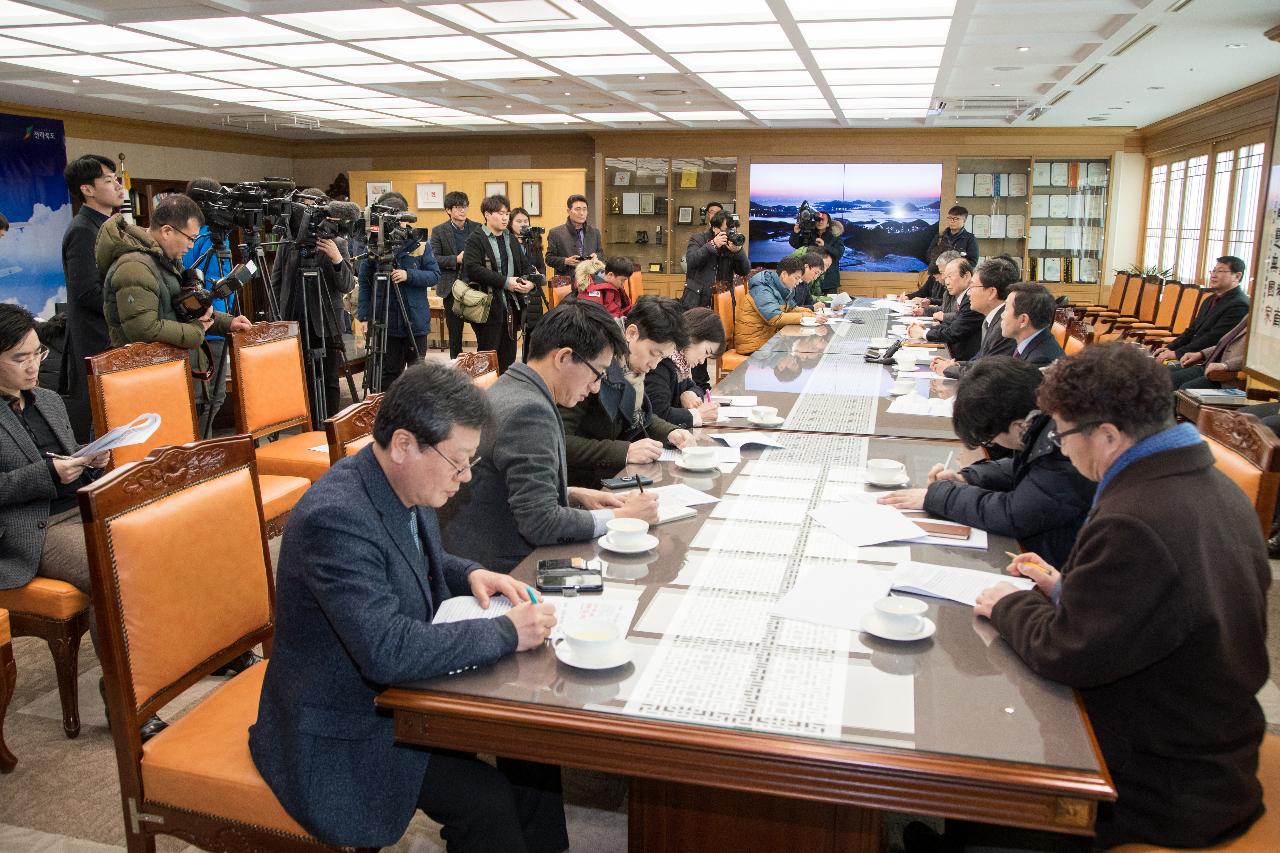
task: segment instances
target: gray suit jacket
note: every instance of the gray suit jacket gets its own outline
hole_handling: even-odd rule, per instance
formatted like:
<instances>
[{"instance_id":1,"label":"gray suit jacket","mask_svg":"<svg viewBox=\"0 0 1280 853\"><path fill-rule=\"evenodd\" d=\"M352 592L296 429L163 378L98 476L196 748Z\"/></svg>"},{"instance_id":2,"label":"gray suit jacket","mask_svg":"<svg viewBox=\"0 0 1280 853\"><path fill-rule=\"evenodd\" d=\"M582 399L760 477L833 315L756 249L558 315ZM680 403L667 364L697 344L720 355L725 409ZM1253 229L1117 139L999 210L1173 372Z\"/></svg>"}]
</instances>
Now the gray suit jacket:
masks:
<instances>
[{"instance_id":1,"label":"gray suit jacket","mask_svg":"<svg viewBox=\"0 0 1280 853\"><path fill-rule=\"evenodd\" d=\"M396 743L392 718L377 711L374 701L383 688L432 678L467 667L486 666L517 648L516 628L506 616L430 625L439 604L452 596L470 594L468 576L479 566L441 550L436 514L428 507L406 508L394 492L370 446L337 463L308 490L291 513L282 542L277 572L276 628L270 666L265 675L256 723L248 731L253 762L286 811L314 836L329 844L374 847L390 846L400 839L415 811L424 779L431 785L428 751ZM409 523L415 516L423 552L413 542Z\"/></svg>"},{"instance_id":2,"label":"gray suit jacket","mask_svg":"<svg viewBox=\"0 0 1280 853\"><path fill-rule=\"evenodd\" d=\"M564 224L554 227L547 233L546 264L551 267L556 275L572 275L575 268L565 264L565 259L578 254L576 232L570 221L566 220ZM595 253L600 260L605 260L600 231L588 223L583 227L584 257Z\"/></svg>"},{"instance_id":3,"label":"gray suit jacket","mask_svg":"<svg viewBox=\"0 0 1280 853\"><path fill-rule=\"evenodd\" d=\"M461 265L457 258L459 251L455 250L452 225L450 219L431 228L429 237L430 249L440 268L441 275L435 286L436 294L441 297L451 294L453 284L461 272ZM465 228L467 236L482 227L481 223L467 219Z\"/></svg>"},{"instance_id":4,"label":"gray suit jacket","mask_svg":"<svg viewBox=\"0 0 1280 853\"><path fill-rule=\"evenodd\" d=\"M543 380L530 367L516 362L488 390L493 416L483 430L479 450L482 460L473 470L471 482L463 484L458 494L440 511L446 549L497 571L509 571L538 546L573 542L592 538L595 520L589 511L569 506L564 427L558 410Z\"/></svg>"},{"instance_id":5,"label":"gray suit jacket","mask_svg":"<svg viewBox=\"0 0 1280 853\"><path fill-rule=\"evenodd\" d=\"M943 374L950 378L958 378L964 375L977 361L986 356L995 355L1001 355L1012 356L1017 345L1013 339L1005 337L1001 331L1000 321L1006 306L1002 304L995 312L984 332L978 351L969 359L946 368Z\"/></svg>"},{"instance_id":6,"label":"gray suit jacket","mask_svg":"<svg viewBox=\"0 0 1280 853\"><path fill-rule=\"evenodd\" d=\"M53 481L49 467L17 415L6 405L0 404L0 589L16 588L27 583L35 576L44 544L50 503L56 496L57 484ZM37 386L34 390L36 409L43 415L61 444L63 453L70 453L77 447L65 406L57 393Z\"/></svg>"}]
</instances>

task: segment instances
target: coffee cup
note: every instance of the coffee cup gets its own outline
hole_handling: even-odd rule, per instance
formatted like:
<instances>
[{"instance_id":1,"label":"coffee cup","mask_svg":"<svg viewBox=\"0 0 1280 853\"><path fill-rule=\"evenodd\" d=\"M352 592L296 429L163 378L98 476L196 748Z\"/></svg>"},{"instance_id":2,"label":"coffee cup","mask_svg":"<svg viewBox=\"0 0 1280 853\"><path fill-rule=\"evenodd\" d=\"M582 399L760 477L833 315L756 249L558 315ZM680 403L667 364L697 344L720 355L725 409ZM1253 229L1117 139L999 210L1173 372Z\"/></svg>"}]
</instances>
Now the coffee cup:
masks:
<instances>
[{"instance_id":1,"label":"coffee cup","mask_svg":"<svg viewBox=\"0 0 1280 853\"><path fill-rule=\"evenodd\" d=\"M902 596L886 596L876 601L874 607L881 624L893 632L902 635L907 636L919 633L924 628L923 615L928 609L928 605L918 599Z\"/></svg>"},{"instance_id":2,"label":"coffee cup","mask_svg":"<svg viewBox=\"0 0 1280 853\"><path fill-rule=\"evenodd\" d=\"M903 463L890 459L869 459L866 464L866 479L870 482L876 484L895 484L901 480L905 470Z\"/></svg>"},{"instance_id":3,"label":"coffee cup","mask_svg":"<svg viewBox=\"0 0 1280 853\"><path fill-rule=\"evenodd\" d=\"M896 352L893 359L900 365L910 366L914 366L916 359L915 353L910 349L903 347Z\"/></svg>"},{"instance_id":4,"label":"coffee cup","mask_svg":"<svg viewBox=\"0 0 1280 853\"><path fill-rule=\"evenodd\" d=\"M624 548L637 547L641 545L649 527L649 523L641 519L631 518L616 518L607 522L607 527L609 538L614 545Z\"/></svg>"},{"instance_id":5,"label":"coffee cup","mask_svg":"<svg viewBox=\"0 0 1280 853\"><path fill-rule=\"evenodd\" d=\"M571 622L563 628L564 639L568 644L576 660L584 664L595 664L605 662L614 648L621 638L617 625L606 619L584 619Z\"/></svg>"},{"instance_id":6,"label":"coffee cup","mask_svg":"<svg viewBox=\"0 0 1280 853\"><path fill-rule=\"evenodd\" d=\"M688 446L681 451L682 464L687 468L700 469L706 469L715 464L716 456L716 451L714 447L706 446Z\"/></svg>"},{"instance_id":7,"label":"coffee cup","mask_svg":"<svg viewBox=\"0 0 1280 853\"><path fill-rule=\"evenodd\" d=\"M872 348L881 350L886 349L891 345L891 340L886 337L878 337L869 339L869 346Z\"/></svg>"},{"instance_id":8,"label":"coffee cup","mask_svg":"<svg viewBox=\"0 0 1280 853\"><path fill-rule=\"evenodd\" d=\"M777 418L778 411L776 407L768 406L754 406L751 410L751 418L760 422L771 422Z\"/></svg>"},{"instance_id":9,"label":"coffee cup","mask_svg":"<svg viewBox=\"0 0 1280 853\"><path fill-rule=\"evenodd\" d=\"M896 378L893 388L894 393L901 395L912 393L915 389L915 385L916 381L908 376Z\"/></svg>"},{"instance_id":10,"label":"coffee cup","mask_svg":"<svg viewBox=\"0 0 1280 853\"><path fill-rule=\"evenodd\" d=\"M817 325L817 318L814 316L803 316L800 321L800 325L807 327L813 327Z\"/></svg>"}]
</instances>

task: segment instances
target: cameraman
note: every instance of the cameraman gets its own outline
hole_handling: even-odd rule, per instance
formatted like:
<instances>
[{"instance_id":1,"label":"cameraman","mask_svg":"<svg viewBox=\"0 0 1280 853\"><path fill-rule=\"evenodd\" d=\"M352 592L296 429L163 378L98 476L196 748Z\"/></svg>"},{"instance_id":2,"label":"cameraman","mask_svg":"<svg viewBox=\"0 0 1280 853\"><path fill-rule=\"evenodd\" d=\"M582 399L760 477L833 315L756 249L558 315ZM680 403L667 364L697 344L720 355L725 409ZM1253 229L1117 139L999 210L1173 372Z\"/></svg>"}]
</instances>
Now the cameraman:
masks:
<instances>
[{"instance_id":1,"label":"cameraman","mask_svg":"<svg viewBox=\"0 0 1280 853\"><path fill-rule=\"evenodd\" d=\"M384 304L387 310L386 348L382 361L382 391L386 391L407 366L418 361L425 352L430 328L429 290L441 280L441 268L419 235L411 238L395 250L389 275L391 285L398 288L403 298L410 328L406 329L394 292L377 293L380 314ZM369 323L372 291L378 262L370 256L360 262L357 318L362 322ZM399 193L391 192L380 197L374 202L400 213L408 211L407 200Z\"/></svg>"},{"instance_id":2,"label":"cameraman","mask_svg":"<svg viewBox=\"0 0 1280 853\"><path fill-rule=\"evenodd\" d=\"M808 234L803 233L799 220L793 227L793 233L789 239L789 244L794 248L813 248L830 256L831 263L827 270L819 280L822 294L829 295L838 292L840 288L839 262L846 250L842 238L844 227L842 223L831 218L830 214L824 211L815 211L816 230Z\"/></svg>"},{"instance_id":3,"label":"cameraman","mask_svg":"<svg viewBox=\"0 0 1280 853\"><path fill-rule=\"evenodd\" d=\"M174 194L162 198L155 203L147 230L128 223L121 213L111 217L99 230L96 246L97 266L103 281L105 319L111 346L120 346L133 342L164 342L190 350L198 350L210 329L218 334L249 329L252 324L245 316L234 316L210 308L201 318L185 322L179 319L173 304L184 288L184 268L180 259L194 243L204 217L199 206L186 194Z\"/></svg>"},{"instance_id":4,"label":"cameraman","mask_svg":"<svg viewBox=\"0 0 1280 853\"><path fill-rule=\"evenodd\" d=\"M708 218L708 231L692 234L688 241L686 256L687 278L681 302L685 310L697 307L712 307L712 289L715 282L720 281L732 284L734 274L746 276L750 270L745 243L735 243L729 240L729 227L730 215L722 210L718 210Z\"/></svg>"},{"instance_id":5,"label":"cameraman","mask_svg":"<svg viewBox=\"0 0 1280 853\"><path fill-rule=\"evenodd\" d=\"M354 289L355 283L344 239L317 238L314 242L316 267L320 273L321 291L326 298L321 301L319 293L307 294L306 307L310 328L299 332L310 337L303 345L304 351L319 345L323 347L323 381L325 392L325 417L331 417L341 409L339 376L345 360L341 321L343 308L342 297ZM270 285L278 295L282 319L301 321L303 314L303 301L299 296L302 286L302 262L300 240L305 242L306 236L295 232L303 219L294 212L295 240L281 243L271 271ZM330 200L317 188L311 187L300 191L296 199L304 206L311 207L328 204ZM311 400L312 412L316 411L316 400ZM312 383L307 382L308 394Z\"/></svg>"},{"instance_id":6,"label":"cameraman","mask_svg":"<svg viewBox=\"0 0 1280 853\"><path fill-rule=\"evenodd\" d=\"M210 288L230 273L232 266L230 255L219 257L218 249L228 248L225 233L221 235L220 244L214 244L207 222L201 225L194 244L182 258L182 265L189 270L198 270L203 276L205 288ZM226 390L226 368L219 368L224 359L225 337L209 333L206 338L210 351L213 374L209 381L198 383L196 401L202 417L201 423L211 423L224 403ZM194 188L220 194L222 188L221 183L207 176L189 180L185 192L190 197ZM233 293L227 299L219 298L213 300L212 306L215 311L231 313L236 310L237 294Z\"/></svg>"},{"instance_id":7,"label":"cameraman","mask_svg":"<svg viewBox=\"0 0 1280 853\"><path fill-rule=\"evenodd\" d=\"M530 215L524 207L514 209L511 215L511 231L518 241L533 272L526 277L536 285L524 298L523 333L521 349L521 361L527 363L529 342L533 329L549 307L544 287L546 278L543 272L546 268L540 228L533 232Z\"/></svg>"}]
</instances>

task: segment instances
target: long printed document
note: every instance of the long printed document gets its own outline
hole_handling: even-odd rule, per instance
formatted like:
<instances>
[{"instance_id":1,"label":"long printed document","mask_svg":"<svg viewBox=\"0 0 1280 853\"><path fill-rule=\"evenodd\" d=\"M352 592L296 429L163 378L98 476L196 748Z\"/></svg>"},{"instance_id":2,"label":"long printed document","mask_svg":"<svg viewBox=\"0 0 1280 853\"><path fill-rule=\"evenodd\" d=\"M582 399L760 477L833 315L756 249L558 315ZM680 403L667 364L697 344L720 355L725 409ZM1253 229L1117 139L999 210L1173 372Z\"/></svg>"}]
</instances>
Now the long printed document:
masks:
<instances>
[{"instance_id":1,"label":"long printed document","mask_svg":"<svg viewBox=\"0 0 1280 853\"><path fill-rule=\"evenodd\" d=\"M892 576L892 589L952 600L964 604L975 605L978 594L1000 582L1008 582L1022 589L1030 589L1035 585L1030 579L976 570L911 561L899 563Z\"/></svg>"}]
</instances>

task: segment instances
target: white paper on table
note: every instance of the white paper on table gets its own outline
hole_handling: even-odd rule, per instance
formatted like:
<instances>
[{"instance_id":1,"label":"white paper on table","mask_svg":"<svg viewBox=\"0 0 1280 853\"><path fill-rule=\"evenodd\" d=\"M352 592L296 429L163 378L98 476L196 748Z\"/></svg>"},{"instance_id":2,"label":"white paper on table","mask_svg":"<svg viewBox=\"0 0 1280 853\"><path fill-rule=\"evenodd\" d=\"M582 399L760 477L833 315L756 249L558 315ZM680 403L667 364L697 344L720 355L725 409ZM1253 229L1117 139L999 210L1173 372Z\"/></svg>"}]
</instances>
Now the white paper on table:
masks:
<instances>
[{"instance_id":1,"label":"white paper on table","mask_svg":"<svg viewBox=\"0 0 1280 853\"><path fill-rule=\"evenodd\" d=\"M1021 589L1031 589L1035 584L1029 579L976 570L911 561L899 564L892 574L892 588L899 591L916 593L954 601L972 606L981 592L1002 581L1011 583Z\"/></svg>"},{"instance_id":2,"label":"white paper on table","mask_svg":"<svg viewBox=\"0 0 1280 853\"><path fill-rule=\"evenodd\" d=\"M747 445L755 445L770 448L783 448L784 446L776 441L767 433L756 431L741 431L730 433L715 433L711 437L724 442L732 449L738 450Z\"/></svg>"},{"instance_id":3,"label":"white paper on table","mask_svg":"<svg viewBox=\"0 0 1280 853\"><path fill-rule=\"evenodd\" d=\"M556 611L557 624L551 633L551 639L556 639L563 635L562 626L584 619L604 619L617 625L621 637L627 635L638 604L641 587L621 586L607 586L599 595L566 597L556 596L539 596L539 602L552 604ZM489 608L482 608L475 596L456 596L448 599L437 609L431 624L442 624L477 619L492 619L503 615L512 609L512 603L505 595L491 595Z\"/></svg>"},{"instance_id":4,"label":"white paper on table","mask_svg":"<svg viewBox=\"0 0 1280 853\"><path fill-rule=\"evenodd\" d=\"M718 411L718 420L725 420L735 418L748 418L751 414L751 406L731 406L721 405Z\"/></svg>"},{"instance_id":5,"label":"white paper on table","mask_svg":"<svg viewBox=\"0 0 1280 853\"><path fill-rule=\"evenodd\" d=\"M116 448L143 443L155 433L161 423L161 415L154 413L145 413L139 415L128 423L111 430L100 437L76 450L71 456L78 458L90 458Z\"/></svg>"},{"instance_id":6,"label":"white paper on table","mask_svg":"<svg viewBox=\"0 0 1280 853\"><path fill-rule=\"evenodd\" d=\"M805 516L806 500L766 497L727 496L711 511L711 517L739 521L773 522L792 524L802 524Z\"/></svg>"},{"instance_id":7,"label":"white paper on table","mask_svg":"<svg viewBox=\"0 0 1280 853\"><path fill-rule=\"evenodd\" d=\"M711 400L719 404L723 407L751 407L757 405L758 397L754 395L712 395Z\"/></svg>"},{"instance_id":8,"label":"white paper on table","mask_svg":"<svg viewBox=\"0 0 1280 853\"><path fill-rule=\"evenodd\" d=\"M735 479L726 487L726 493L754 497L774 497L798 499L807 499L812 495L815 485L815 480L797 479L786 479L749 475L745 473Z\"/></svg>"},{"instance_id":9,"label":"white paper on table","mask_svg":"<svg viewBox=\"0 0 1280 853\"><path fill-rule=\"evenodd\" d=\"M808 512L810 516L849 544L857 547L923 538L925 533L895 507L873 503L846 503L822 504Z\"/></svg>"},{"instance_id":10,"label":"white paper on table","mask_svg":"<svg viewBox=\"0 0 1280 853\"><path fill-rule=\"evenodd\" d=\"M771 609L772 615L841 628L856 630L864 615L874 607L875 602L887 595L890 588L890 577L888 573L872 569L854 569L820 566L815 566L800 576L789 592L775 603Z\"/></svg>"},{"instance_id":11,"label":"white paper on table","mask_svg":"<svg viewBox=\"0 0 1280 853\"><path fill-rule=\"evenodd\" d=\"M924 397L915 393L900 396L894 399L886 409L887 413L937 417L951 417L953 412L954 398L946 398Z\"/></svg>"},{"instance_id":12,"label":"white paper on table","mask_svg":"<svg viewBox=\"0 0 1280 853\"><path fill-rule=\"evenodd\" d=\"M735 465L741 461L741 452L739 447L730 447L710 446L716 451L715 456L717 464L726 464ZM670 462L680 462L682 458L681 451L677 449L667 448L660 453L659 461Z\"/></svg>"},{"instance_id":13,"label":"white paper on table","mask_svg":"<svg viewBox=\"0 0 1280 853\"><path fill-rule=\"evenodd\" d=\"M646 493L656 495L661 504L669 503L676 506L689 507L718 502L719 498L691 487L682 483L668 485L647 489Z\"/></svg>"}]
</instances>

